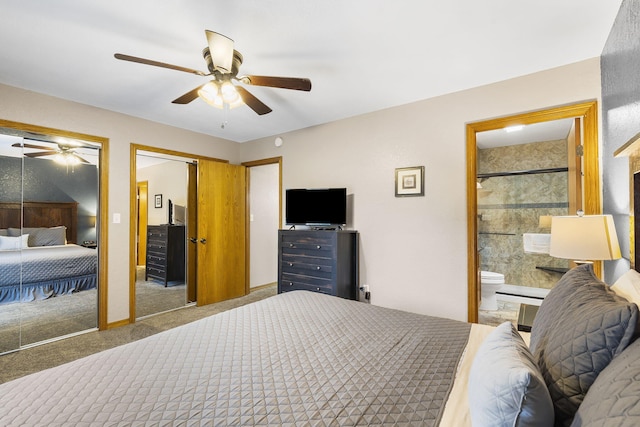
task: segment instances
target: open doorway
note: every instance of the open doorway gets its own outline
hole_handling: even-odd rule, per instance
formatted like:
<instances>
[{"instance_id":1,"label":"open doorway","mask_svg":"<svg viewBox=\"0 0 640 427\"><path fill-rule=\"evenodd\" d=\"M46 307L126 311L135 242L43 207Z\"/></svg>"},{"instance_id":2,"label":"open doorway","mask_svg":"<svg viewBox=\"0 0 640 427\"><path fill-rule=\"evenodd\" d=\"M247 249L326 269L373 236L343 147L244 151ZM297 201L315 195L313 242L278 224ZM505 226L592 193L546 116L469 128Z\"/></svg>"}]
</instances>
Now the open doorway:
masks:
<instances>
[{"instance_id":1,"label":"open doorway","mask_svg":"<svg viewBox=\"0 0 640 427\"><path fill-rule=\"evenodd\" d=\"M282 225L282 196L281 188L282 176L281 172L282 158L278 157L243 163L247 169L248 195L249 247L249 288L253 289L277 285L277 278L278 230Z\"/></svg>"},{"instance_id":2,"label":"open doorway","mask_svg":"<svg viewBox=\"0 0 640 427\"><path fill-rule=\"evenodd\" d=\"M491 191L488 180L483 184L482 179L493 179L496 185L514 189L513 182L509 184L500 184L496 178L506 181L521 180L522 177L536 177L535 180L556 178L558 173L566 176L567 195L560 208L573 215L580 206L586 214L598 214L600 210L600 193L598 163L597 105L595 101L559 107L469 124L467 126L467 145L468 267L469 288L468 295L468 317L470 322L478 322L481 302L482 262L489 258L486 241L480 245L480 239L497 241L517 237L519 249L524 247L522 230L499 230L488 227L488 220L480 226L481 221L497 215L496 205L503 210L519 208L523 206L518 199L512 203L495 203L490 194L479 195L479 191ZM574 145L567 154L566 171L551 172L556 168L531 167L529 171L516 167L508 171L503 170L498 173L490 173L479 168L479 154L478 136L485 132L500 130L516 125L525 126L566 119L574 120L579 124L573 128L581 135L582 144L578 147ZM531 227L531 232L539 232L542 227L538 220ZM503 265L510 263L517 265L524 265L517 259L503 260ZM600 274L601 266L597 264L593 266L596 274ZM533 185L538 187L547 186L541 182ZM487 277L487 283L499 278ZM479 201L483 197L482 211L479 207ZM558 215L556 211L549 211L548 215ZM536 208L544 203L535 201ZM564 143L569 151L569 140ZM580 149L580 154L576 155L576 147ZM534 208L531 215L537 216ZM480 232L487 233L481 237Z\"/></svg>"}]
</instances>

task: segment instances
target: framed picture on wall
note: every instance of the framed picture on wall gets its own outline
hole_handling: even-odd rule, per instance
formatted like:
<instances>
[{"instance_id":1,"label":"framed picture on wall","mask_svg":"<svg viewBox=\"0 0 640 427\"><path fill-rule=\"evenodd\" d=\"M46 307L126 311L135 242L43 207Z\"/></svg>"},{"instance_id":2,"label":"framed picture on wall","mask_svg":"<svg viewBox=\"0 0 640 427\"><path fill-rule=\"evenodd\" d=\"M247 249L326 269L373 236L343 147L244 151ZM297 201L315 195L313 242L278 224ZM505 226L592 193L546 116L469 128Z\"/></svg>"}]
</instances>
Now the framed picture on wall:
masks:
<instances>
[{"instance_id":1,"label":"framed picture on wall","mask_svg":"<svg viewBox=\"0 0 640 427\"><path fill-rule=\"evenodd\" d=\"M156 194L155 197L155 208L162 208L162 194Z\"/></svg>"},{"instance_id":2,"label":"framed picture on wall","mask_svg":"<svg viewBox=\"0 0 640 427\"><path fill-rule=\"evenodd\" d=\"M395 173L395 197L418 196L424 196L424 166L415 166L417 167L396 168Z\"/></svg>"}]
</instances>

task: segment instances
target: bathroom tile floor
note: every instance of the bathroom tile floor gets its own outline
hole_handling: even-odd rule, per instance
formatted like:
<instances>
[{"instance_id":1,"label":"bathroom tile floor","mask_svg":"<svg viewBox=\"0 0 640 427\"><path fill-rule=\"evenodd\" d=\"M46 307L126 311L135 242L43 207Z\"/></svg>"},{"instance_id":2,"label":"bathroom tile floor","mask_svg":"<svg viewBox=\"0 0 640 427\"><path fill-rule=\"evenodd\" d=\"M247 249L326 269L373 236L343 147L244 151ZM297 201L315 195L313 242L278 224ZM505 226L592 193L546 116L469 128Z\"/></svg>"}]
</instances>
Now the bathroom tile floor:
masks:
<instances>
[{"instance_id":1,"label":"bathroom tile floor","mask_svg":"<svg viewBox=\"0 0 640 427\"><path fill-rule=\"evenodd\" d=\"M498 310L479 310L479 323L496 326L506 321L510 321L517 326L518 316L520 307L519 303L500 301L498 301Z\"/></svg>"}]
</instances>

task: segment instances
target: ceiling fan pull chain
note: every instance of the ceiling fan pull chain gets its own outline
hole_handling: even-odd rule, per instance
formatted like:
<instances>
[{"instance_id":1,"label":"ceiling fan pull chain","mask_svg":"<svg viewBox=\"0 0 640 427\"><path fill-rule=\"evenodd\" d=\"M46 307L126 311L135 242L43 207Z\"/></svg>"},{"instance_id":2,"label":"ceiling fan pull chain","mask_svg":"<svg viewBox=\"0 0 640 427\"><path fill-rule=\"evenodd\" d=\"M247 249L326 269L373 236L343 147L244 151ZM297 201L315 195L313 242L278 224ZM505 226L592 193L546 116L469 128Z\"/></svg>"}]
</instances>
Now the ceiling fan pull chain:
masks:
<instances>
[{"instance_id":1,"label":"ceiling fan pull chain","mask_svg":"<svg viewBox=\"0 0 640 427\"><path fill-rule=\"evenodd\" d=\"M224 102L223 107L223 120L221 124L221 128L224 129L228 123L228 121L230 106L228 103Z\"/></svg>"}]
</instances>

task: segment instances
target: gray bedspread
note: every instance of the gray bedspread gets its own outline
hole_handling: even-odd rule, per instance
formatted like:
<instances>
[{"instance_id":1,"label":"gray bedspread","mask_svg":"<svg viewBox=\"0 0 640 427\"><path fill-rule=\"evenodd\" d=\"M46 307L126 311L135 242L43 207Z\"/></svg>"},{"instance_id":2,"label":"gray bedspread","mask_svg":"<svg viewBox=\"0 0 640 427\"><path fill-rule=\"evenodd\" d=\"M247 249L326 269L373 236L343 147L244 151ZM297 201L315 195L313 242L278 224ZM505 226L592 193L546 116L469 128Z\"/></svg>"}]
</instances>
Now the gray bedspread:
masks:
<instances>
[{"instance_id":1,"label":"gray bedspread","mask_svg":"<svg viewBox=\"0 0 640 427\"><path fill-rule=\"evenodd\" d=\"M48 246L29 248L18 251L0 251L0 286L6 286L27 283L45 282L54 279L85 275L97 272L97 251L76 245L70 244L62 246Z\"/></svg>"},{"instance_id":2,"label":"gray bedspread","mask_svg":"<svg viewBox=\"0 0 640 427\"><path fill-rule=\"evenodd\" d=\"M217 426L237 425L332 426L366 425L437 426L470 331L470 325L462 322L407 313L305 291L293 291L229 311L119 347L0 385L0 426L50 426L59 425L92 426L152 425Z\"/></svg>"}]
</instances>

